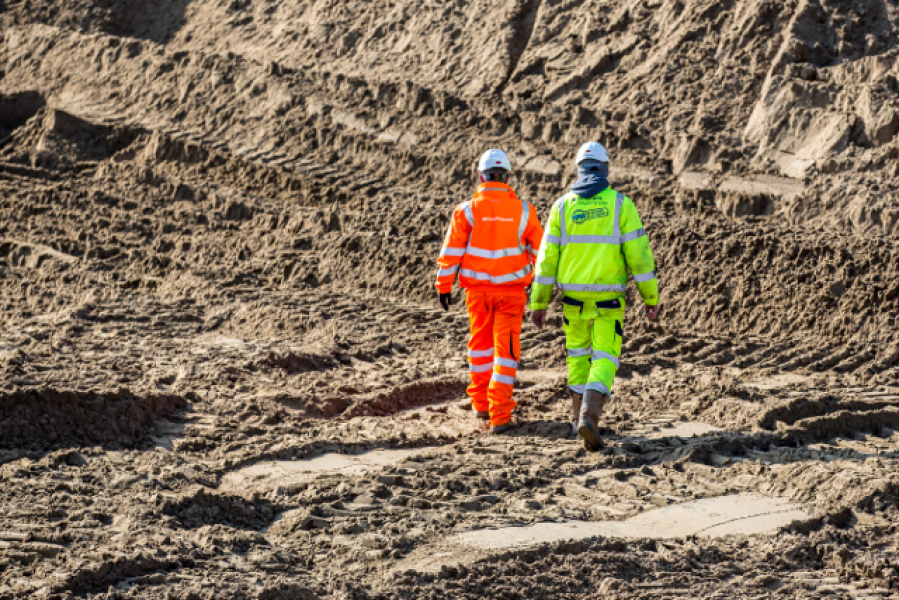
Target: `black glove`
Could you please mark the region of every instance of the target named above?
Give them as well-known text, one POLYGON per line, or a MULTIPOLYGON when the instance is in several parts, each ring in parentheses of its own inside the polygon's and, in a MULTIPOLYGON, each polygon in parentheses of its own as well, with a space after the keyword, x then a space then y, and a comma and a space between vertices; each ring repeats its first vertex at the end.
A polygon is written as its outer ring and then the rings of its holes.
POLYGON ((448 311, 449 307, 452 303, 452 297, 451 293, 439 293, 439 302, 445 311, 448 311))

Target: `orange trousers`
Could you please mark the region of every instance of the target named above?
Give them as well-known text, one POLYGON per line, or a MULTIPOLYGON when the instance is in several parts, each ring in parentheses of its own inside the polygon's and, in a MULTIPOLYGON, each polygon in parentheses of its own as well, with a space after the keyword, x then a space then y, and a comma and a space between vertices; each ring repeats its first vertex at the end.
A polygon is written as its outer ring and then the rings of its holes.
POLYGON ((507 292, 467 292, 467 303, 470 319, 469 363, 471 382, 467 390, 476 411, 489 411, 491 424, 495 426, 508 423, 516 403, 512 398, 514 382, 520 358, 520 336, 527 298, 523 289, 507 292))

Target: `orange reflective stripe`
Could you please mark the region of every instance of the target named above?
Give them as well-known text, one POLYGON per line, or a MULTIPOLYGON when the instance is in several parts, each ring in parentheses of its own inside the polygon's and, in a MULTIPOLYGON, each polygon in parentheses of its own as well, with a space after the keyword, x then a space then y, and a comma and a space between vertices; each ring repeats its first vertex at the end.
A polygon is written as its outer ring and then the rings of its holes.
POLYGON ((474 271, 464 268, 459 271, 461 276, 481 281, 488 281, 493 284, 503 284, 510 283, 523 278, 530 274, 533 270, 529 263, 525 268, 512 273, 494 276, 486 272, 474 271))
POLYGON ((491 378, 492 381, 509 385, 514 385, 515 381, 515 377, 504 375, 494 372, 491 378))
POLYGON ((464 253, 483 258, 496 259, 512 256, 516 256, 522 254, 522 248, 506 248, 494 251, 477 248, 471 246, 464 250, 464 253))

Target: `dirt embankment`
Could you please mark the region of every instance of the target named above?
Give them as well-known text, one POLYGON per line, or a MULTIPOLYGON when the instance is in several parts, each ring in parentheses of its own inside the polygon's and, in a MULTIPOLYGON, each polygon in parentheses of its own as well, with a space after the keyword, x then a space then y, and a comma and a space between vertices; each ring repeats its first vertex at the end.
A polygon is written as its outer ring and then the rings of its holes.
POLYGON ((286 0, 0 1, 0 598, 411 598, 606 594, 626 597, 791 594, 889 597, 897 585, 899 348, 893 340, 899 308, 897 224, 899 4, 892 0, 689 0, 550 2, 539 0, 481 0, 443 4, 286 0), (569 433, 563 335, 553 308, 546 331, 524 327, 515 434, 488 438, 465 402, 467 318, 459 304, 446 314, 433 301, 434 263, 452 207, 472 192, 474 160, 488 146, 504 147, 513 156, 515 189, 543 214, 572 180, 571 156, 590 137, 610 147, 613 185, 636 200, 656 253, 665 304, 662 322, 646 324, 630 289, 623 363, 605 422, 606 451, 588 455, 569 433), (663 535, 678 514, 720 499, 783 502, 786 508, 734 516, 729 535, 663 535), (558 532, 601 526, 620 532, 665 510, 657 535, 559 542, 558 532), (503 544, 485 549, 458 541, 495 530, 503 544), (552 533, 544 542, 513 546, 535 530, 552 533), (741 535, 765 518, 774 522, 765 535, 741 535))
MULTIPOLYGON (((211 2, 171 3, 171 10, 156 13, 132 2, 66 5, 19 3, 8 12, 10 46, 40 47, 40 41, 13 42, 34 23, 53 23, 80 31, 138 38, 123 44, 125 56, 168 49, 175 60, 151 60, 157 95, 172 90, 181 105, 177 127, 185 133, 196 126, 208 136, 217 126, 198 114, 204 87, 222 88, 216 97, 235 111, 245 95, 259 110, 288 113, 298 101, 316 115, 352 132, 356 149, 363 139, 414 154, 431 171, 465 177, 478 150, 462 142, 461 132, 472 126, 484 143, 491 138, 515 151, 520 170, 553 177, 567 172, 573 148, 595 132, 614 150, 620 165, 641 165, 668 175, 704 174, 703 188, 714 196, 771 196, 753 210, 782 212, 796 224, 812 219, 852 230, 894 232, 897 214, 884 196, 894 191, 897 121, 895 54, 897 8, 890 2, 742 1, 729 4, 673 0, 655 3, 594 1, 572 6, 521 0, 508 2, 474 2, 437 11, 420 11, 401 3, 389 9, 376 4, 211 2), (752 173, 792 177, 799 187, 760 187, 739 178, 752 173), (192 56, 203 61, 202 81, 182 81, 192 56), (292 93, 290 79, 297 72, 323 83, 292 93), (262 72, 245 76, 228 59, 262 72)), ((26 87, 33 70, 25 60, 9 77, 26 87)), ((103 68, 115 67, 124 51, 107 49, 103 68)), ((68 75, 43 75, 41 88, 72 80, 68 75)), ((114 78, 103 78, 104 89, 91 95, 93 103, 110 93, 114 78)), ((76 48, 55 40, 59 51, 86 50, 92 43, 73 42, 76 48)), ((52 54, 41 61, 41 69, 65 68, 52 54)), ((264 126, 282 125, 294 119, 263 119, 264 126)), ((113 103, 120 107, 129 94, 116 93, 113 103)))

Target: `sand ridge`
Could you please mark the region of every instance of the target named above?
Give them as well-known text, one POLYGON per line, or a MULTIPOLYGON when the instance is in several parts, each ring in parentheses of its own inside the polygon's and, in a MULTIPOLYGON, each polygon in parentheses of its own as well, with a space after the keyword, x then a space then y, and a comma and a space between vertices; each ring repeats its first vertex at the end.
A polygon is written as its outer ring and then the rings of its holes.
POLYGON ((189 0, 0 0, 0 598, 273 598, 698 597, 890 597, 898 586, 899 428, 897 184, 899 149, 899 8, 893 0, 652 0, 396 2, 189 0), (503 147, 513 159, 515 191, 544 215, 573 179, 572 156, 591 137, 610 148, 612 185, 636 201, 658 260, 664 306, 660 323, 643 321, 633 287, 628 291, 622 366, 604 426, 607 450, 589 455, 570 434, 560 305, 552 304, 545 331, 523 327, 516 432, 491 437, 465 401, 467 317, 460 302, 444 313, 433 298, 435 261, 451 209, 473 192, 475 159, 486 147, 503 147), (480 535, 503 541, 474 547, 457 541, 480 535))

